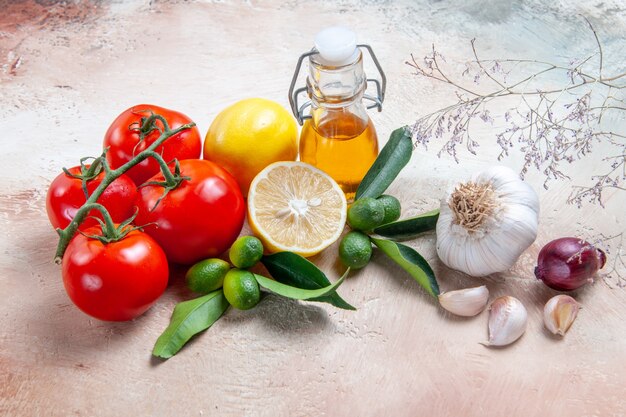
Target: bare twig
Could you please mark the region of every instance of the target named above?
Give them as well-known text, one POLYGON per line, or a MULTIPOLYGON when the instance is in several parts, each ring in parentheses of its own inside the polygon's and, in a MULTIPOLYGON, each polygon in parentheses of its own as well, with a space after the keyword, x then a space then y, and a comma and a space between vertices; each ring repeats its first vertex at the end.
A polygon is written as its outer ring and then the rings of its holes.
POLYGON ((626 287, 626 248, 624 244, 624 232, 611 236, 607 236, 603 234, 598 235, 594 240, 594 245, 600 248, 606 253, 607 259, 606 264, 603 269, 599 271, 599 275, 607 285, 611 288, 617 287, 621 288, 626 287))
POLYGON ((589 20, 584 16, 582 16, 587 23, 589 27, 593 34, 597 44, 599 53, 599 69, 598 74, 599 72, 598 78, 602 80, 603 60, 603 53, 601 43, 595 29, 589 20))

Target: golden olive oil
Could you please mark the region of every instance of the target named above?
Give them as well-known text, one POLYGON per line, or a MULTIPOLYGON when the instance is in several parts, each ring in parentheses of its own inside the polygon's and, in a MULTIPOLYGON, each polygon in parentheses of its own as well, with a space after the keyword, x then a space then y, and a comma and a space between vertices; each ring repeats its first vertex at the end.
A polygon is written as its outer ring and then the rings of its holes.
POLYGON ((338 109, 334 111, 326 111, 318 121, 315 117, 306 121, 302 129, 300 140, 300 160, 311 164, 326 172, 337 182, 344 192, 348 201, 352 200, 359 184, 378 155, 378 143, 375 129, 368 115, 364 117, 338 109))

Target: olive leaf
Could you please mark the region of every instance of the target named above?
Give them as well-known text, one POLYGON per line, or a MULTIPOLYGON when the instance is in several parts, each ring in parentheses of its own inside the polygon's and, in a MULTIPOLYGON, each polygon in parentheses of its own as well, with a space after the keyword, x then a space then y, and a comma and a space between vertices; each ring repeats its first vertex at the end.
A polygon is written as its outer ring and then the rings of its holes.
POLYGON ((167 359, 176 354, 185 344, 189 340, 195 335, 207 329, 216 321, 217 321, 229 306, 229 304, 221 289, 212 292, 204 296, 191 300, 179 303, 175 306, 169 325, 156 342, 152 354, 155 356, 167 359))
POLYGON ((258 274, 254 274, 255 278, 260 286, 276 294, 289 298, 299 300, 308 300, 325 296, 335 291, 343 282, 350 270, 350 268, 348 268, 341 278, 333 284, 319 289, 309 290, 311 289, 303 289, 284 284, 258 274))
POLYGON ((409 239, 416 237, 420 234, 435 229, 439 215, 439 208, 431 211, 423 213, 417 216, 382 225, 374 229, 375 234, 396 240, 409 239))
MULTIPOLYGON (((273 278, 278 282, 302 289, 314 290, 328 287, 331 283, 324 273, 312 263, 303 257, 292 252, 279 252, 274 254, 262 257, 261 261, 273 278)), ((328 294, 308 299, 310 301, 326 302, 338 308, 350 310, 355 310, 357 309, 341 298, 335 291, 328 294)))
POLYGON ((384 253, 391 259, 404 269, 431 295, 436 298, 441 293, 433 271, 425 259, 417 252, 408 246, 395 242, 383 239, 371 238, 373 243, 384 253))
POLYGON ((382 195, 404 167, 410 160, 413 147, 411 132, 406 126, 393 131, 389 139, 359 185, 356 192, 355 200, 366 197, 377 198, 382 195))

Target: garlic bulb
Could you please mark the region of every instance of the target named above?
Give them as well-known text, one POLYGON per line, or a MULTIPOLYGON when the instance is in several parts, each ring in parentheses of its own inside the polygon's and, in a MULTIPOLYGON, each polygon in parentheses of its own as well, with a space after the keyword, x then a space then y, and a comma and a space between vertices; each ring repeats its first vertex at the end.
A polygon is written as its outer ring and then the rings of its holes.
POLYGON ((527 323, 527 311, 521 302, 516 298, 509 296, 504 296, 496 299, 489 308, 489 317, 488 321, 489 337, 488 342, 484 343, 487 346, 504 346, 514 342, 525 332, 527 323))
POLYGON ((580 307, 576 300, 567 295, 558 295, 551 298, 546 304, 543 311, 544 323, 547 329, 553 334, 563 336, 568 330, 576 318, 580 307))
POLYGON ((476 315, 483 311, 488 301, 489 295, 489 291, 485 285, 478 287, 465 289, 446 292, 439 295, 439 301, 441 306, 448 311, 459 316, 471 317, 476 315))
POLYGON ((461 271, 473 276, 482 276, 507 270, 513 265, 525 249, 531 245, 537 235, 539 208, 539 198, 531 187, 520 179, 517 173, 507 167, 496 166, 475 175, 470 181, 456 185, 453 190, 442 202, 436 228, 438 257, 449 267, 461 271))

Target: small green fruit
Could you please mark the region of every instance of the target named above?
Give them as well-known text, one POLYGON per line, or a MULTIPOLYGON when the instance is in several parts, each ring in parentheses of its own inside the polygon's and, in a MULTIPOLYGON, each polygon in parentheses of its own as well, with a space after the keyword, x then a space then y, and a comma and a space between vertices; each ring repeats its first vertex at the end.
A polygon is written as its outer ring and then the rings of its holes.
POLYGON ((253 308, 259 303, 261 294, 259 285, 251 272, 245 270, 235 269, 231 269, 226 275, 224 279, 223 289, 225 298, 234 307, 241 310, 247 310, 253 308))
POLYGON ((382 224, 384 217, 384 207, 382 202, 372 198, 367 197, 358 200, 353 203, 348 210, 347 216, 347 220, 350 227, 355 230, 368 231, 382 224))
POLYGON ((229 253, 229 258, 231 262, 235 267, 243 269, 249 268, 255 265, 260 260, 263 255, 263 246, 261 241, 257 238, 253 236, 242 236, 235 241, 231 247, 229 253))
POLYGON ((225 276, 230 269, 230 264, 223 260, 216 258, 211 258, 199 262, 193 265, 186 273, 186 278, 189 288, 193 291, 198 293, 207 294, 222 287, 225 276))
POLYGON ((396 198, 390 195, 381 195, 377 200, 383 204, 384 210, 384 216, 383 220, 381 224, 385 224, 393 222, 400 218, 401 210, 401 206, 400 201, 396 198))
POLYGON ((372 245, 368 236, 361 232, 356 231, 352 231, 344 236, 339 246, 339 258, 344 265, 353 269, 360 269, 367 265, 372 255, 372 245))

